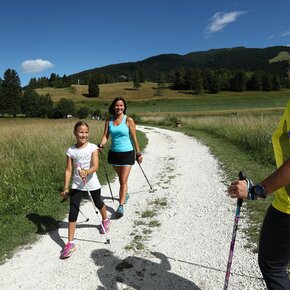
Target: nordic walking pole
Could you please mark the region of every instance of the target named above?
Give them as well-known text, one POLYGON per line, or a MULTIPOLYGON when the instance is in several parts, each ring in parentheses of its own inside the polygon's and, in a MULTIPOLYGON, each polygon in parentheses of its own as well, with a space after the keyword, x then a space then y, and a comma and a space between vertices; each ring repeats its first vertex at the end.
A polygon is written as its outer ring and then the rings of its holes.
POLYGON ((85 222, 88 222, 89 221, 89 217, 88 219, 81 210, 79 207, 78 211, 82 214, 85 219, 85 222))
MULTIPOLYGON (((237 203, 233 229, 229 255, 228 258, 226 274, 225 278, 224 287, 223 289, 226 290, 228 289, 228 285, 230 276, 230 272, 231 268, 233 255, 234 251, 235 241, 238 228, 238 224, 240 216, 240 210, 242 206, 243 200, 244 199, 238 198, 237 203)), ((246 178, 245 174, 241 171, 240 173, 239 171, 239 179, 242 180, 246 180, 246 178)))
POLYGON ((111 187, 109 179, 106 168, 102 154, 101 150, 100 152, 100 155, 101 157, 104 170, 106 176, 107 182, 109 186, 110 191, 112 199, 113 203, 114 202, 114 198, 113 196, 111 187))
MULTIPOLYGON (((97 208, 96 207, 94 203, 90 192, 87 185, 87 180, 84 178, 82 178, 83 181, 87 191, 90 198, 90 200, 93 206, 99 221, 104 232, 106 237, 106 240, 107 244, 110 244, 110 239, 107 238, 107 232, 104 227, 99 217, 97 208)), ((76 165, 75 165, 77 170, 80 171, 81 169, 81 163, 76 163, 76 165)))
POLYGON ((142 168, 140 163, 137 161, 138 164, 147 182, 151 190, 152 190, 152 187, 149 182, 142 168))

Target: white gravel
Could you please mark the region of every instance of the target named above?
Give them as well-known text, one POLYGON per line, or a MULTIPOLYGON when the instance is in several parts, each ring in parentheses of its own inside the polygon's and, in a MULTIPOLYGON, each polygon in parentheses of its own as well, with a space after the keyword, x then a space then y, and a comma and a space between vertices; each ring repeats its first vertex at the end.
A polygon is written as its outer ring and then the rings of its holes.
MULTIPOLYGON (((79 223, 75 239, 77 250, 69 259, 59 260, 59 253, 67 239, 67 219, 60 223, 60 228, 52 233, 42 236, 38 242, 17 252, 13 257, 0 267, 0 288, 6 290, 13 289, 69 289, 154 289, 158 290, 177 289, 223 289, 236 205, 235 201, 230 199, 225 192, 227 181, 215 158, 206 147, 194 139, 181 133, 163 129, 138 126, 138 129, 144 131, 149 139, 149 143, 144 152, 142 167, 153 188, 151 191, 138 164, 133 167, 129 180, 130 199, 125 208, 125 216, 117 221, 112 215, 112 225, 107 237, 112 241, 110 245, 105 244, 106 238, 97 231, 95 225, 99 223, 91 203, 85 200, 81 210, 91 220, 87 223, 79 223), (160 227, 149 227, 149 221, 160 222, 160 227), (153 217, 141 217, 145 211, 155 213, 153 217), (139 249, 134 242, 134 236, 136 241, 139 237, 143 249, 139 249), (162 200, 168 201, 166 206, 156 205, 162 200), (130 246, 134 248, 126 251, 125 246, 130 246)), ((240 290, 266 289, 257 264, 257 255, 245 248, 246 240, 240 229, 237 234, 231 275, 228 289, 240 290)), ((107 184, 102 190, 109 213, 113 214, 118 205, 118 201, 112 202, 107 184)), ((118 194, 118 180, 110 182, 116 199, 118 194)), ((245 214, 242 209, 239 227, 245 226, 245 214)), ((79 222, 85 220, 80 213, 79 222)))

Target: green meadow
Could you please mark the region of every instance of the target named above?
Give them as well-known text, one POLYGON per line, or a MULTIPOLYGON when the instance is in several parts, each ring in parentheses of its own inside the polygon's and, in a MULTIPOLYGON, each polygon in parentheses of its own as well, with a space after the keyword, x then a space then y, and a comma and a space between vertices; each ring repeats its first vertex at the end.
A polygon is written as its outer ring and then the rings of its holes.
MULTIPOLYGON (((1 173, 2 177, 0 183, 1 190, 0 195, 0 244, 1 246, 0 255, 2 259, 10 254, 17 246, 26 244, 36 239, 38 234, 44 233, 56 227, 58 220, 63 218, 68 206, 60 203, 60 197, 59 193, 62 188, 65 164, 65 151, 74 141, 74 137, 72 133, 73 127, 73 122, 66 120, 57 121, 51 120, 17 119, 1 119, 0 124, 1 139, 0 144, 0 148, 2 158, 0 159, 1 173)), ((95 138, 100 135, 99 129, 92 126, 92 132, 94 132, 95 138)))
MULTIPOLYGON (((42 234, 57 227, 58 221, 63 219, 68 212, 68 203, 61 203, 60 191, 63 187, 63 181, 66 162, 66 151, 75 141, 73 130, 74 124, 79 120, 75 119, 49 120, 35 119, 23 119, 1 118, 0 123, 0 156, 1 177, 0 184, 0 259, 7 257, 19 246, 28 244, 36 239, 42 234)), ((89 120, 90 132, 90 142, 99 143, 103 132, 104 122, 89 120)), ((106 178, 100 161, 98 175, 102 184, 104 185, 106 178)), ((143 148, 146 143, 145 137, 139 133, 140 144, 143 148)), ((112 167, 106 166, 110 176, 113 176, 112 167)))
MULTIPOLYGON (((123 93, 135 94, 136 98, 128 97, 128 115, 135 115, 138 124, 145 124, 164 127, 173 130, 178 130, 196 138, 209 147, 211 151, 218 159, 226 174, 225 183, 237 178, 239 170, 243 170, 254 182, 258 182, 275 169, 271 137, 290 95, 290 90, 265 93, 260 92, 239 94, 221 93, 217 95, 210 95, 206 94, 199 96, 190 95, 183 92, 170 92, 162 97, 155 97, 153 88, 157 86, 153 84, 148 85, 147 90, 129 90, 128 83, 120 87, 112 87, 107 94, 98 100, 90 100, 73 91, 76 103, 80 105, 88 104, 99 105, 105 111, 113 98, 122 95, 126 98, 123 93), (175 127, 176 116, 182 116, 182 124, 180 128, 175 127), (146 98, 146 93, 150 92, 150 97, 146 98)), ((75 141, 72 131, 77 119, 45 120, 46 119, 0 118, 0 152, 1 156, 0 163, 1 172, 0 187, 0 260, 10 257, 16 247, 28 245, 41 235, 57 227, 58 221, 63 219, 68 211, 68 203, 61 203, 60 192, 62 188, 66 157, 65 152, 75 141)), ((260 225, 264 215, 265 209, 271 201, 271 197, 265 200, 256 202, 244 202, 242 215, 249 221, 249 227, 246 229, 250 247, 256 249, 260 225)), ((103 130, 104 123, 92 120, 88 120, 90 128, 90 142, 99 143, 103 130)), ((102 184, 107 183, 101 162, 98 175, 102 184)), ((143 149, 146 145, 146 137, 138 131, 138 137, 143 149)), ((112 167, 106 166, 112 179, 113 175, 112 167)), ((53 99, 56 103, 58 97, 54 95, 53 99)), ((67 98, 71 98, 72 93, 68 93, 67 98)))
POLYGON ((220 92, 216 94, 203 93, 199 95, 195 95, 188 91, 180 91, 172 90, 167 86, 164 87, 160 95, 156 94, 158 87, 156 83, 147 82, 142 84, 141 89, 137 90, 132 88, 133 82, 122 82, 124 83, 105 84, 99 85, 100 89, 100 96, 97 98, 91 98, 85 97, 89 88, 85 85, 73 86, 69 88, 49 88, 37 89, 37 92, 44 95, 49 93, 54 102, 58 102, 62 98, 72 99, 78 107, 84 106, 93 107, 97 107, 106 113, 112 100, 117 96, 123 96, 128 104, 130 114, 137 114, 141 116, 148 115, 154 115, 156 116, 177 113, 181 115, 190 115, 226 114, 235 112, 262 111, 280 111, 286 104, 290 95, 290 89, 282 89, 279 91, 264 92, 260 91, 254 92, 250 91, 242 92, 220 92))

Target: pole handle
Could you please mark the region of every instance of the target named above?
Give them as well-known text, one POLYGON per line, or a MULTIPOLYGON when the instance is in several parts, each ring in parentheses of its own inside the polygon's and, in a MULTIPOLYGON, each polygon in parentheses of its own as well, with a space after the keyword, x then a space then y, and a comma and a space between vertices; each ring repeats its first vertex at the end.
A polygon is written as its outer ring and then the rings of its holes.
MULTIPOLYGON (((246 176, 244 172, 242 171, 240 171, 239 174, 239 180, 246 180, 246 176)), ((238 198, 237 203, 238 206, 241 207, 243 202, 243 199, 242 198, 238 198)))

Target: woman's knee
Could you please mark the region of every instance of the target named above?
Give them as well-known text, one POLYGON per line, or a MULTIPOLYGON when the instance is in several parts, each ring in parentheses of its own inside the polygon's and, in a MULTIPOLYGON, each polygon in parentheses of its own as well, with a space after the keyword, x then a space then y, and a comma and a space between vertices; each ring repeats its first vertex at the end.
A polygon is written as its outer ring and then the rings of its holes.
POLYGON ((119 179, 119 182, 121 186, 126 186, 128 181, 127 179, 119 179))
POLYGON ((128 182, 128 176, 120 175, 119 178, 119 183, 122 185, 126 185, 128 182))

